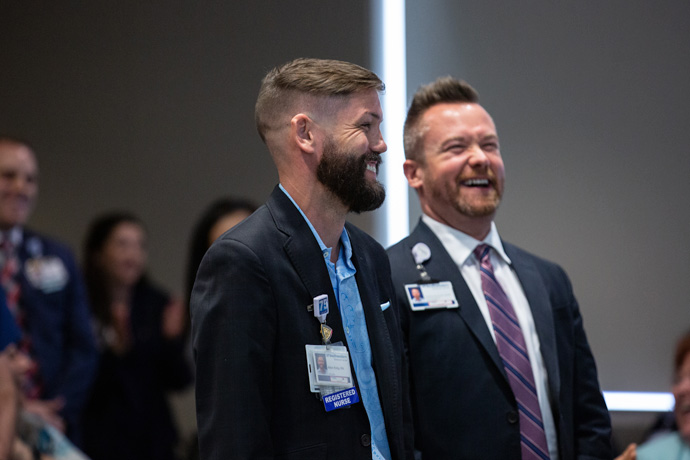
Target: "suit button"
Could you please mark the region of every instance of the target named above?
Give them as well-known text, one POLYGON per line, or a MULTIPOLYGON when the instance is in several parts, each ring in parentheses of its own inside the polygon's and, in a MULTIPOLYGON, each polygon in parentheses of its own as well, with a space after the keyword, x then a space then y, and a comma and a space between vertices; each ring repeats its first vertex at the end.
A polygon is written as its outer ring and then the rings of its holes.
POLYGON ((519 421, 519 417, 517 412, 513 411, 509 411, 507 414, 507 420, 510 424, 514 424, 518 422, 519 421))
POLYGON ((361 436, 361 444, 366 447, 370 446, 371 444, 371 438, 369 434, 365 434, 361 436))

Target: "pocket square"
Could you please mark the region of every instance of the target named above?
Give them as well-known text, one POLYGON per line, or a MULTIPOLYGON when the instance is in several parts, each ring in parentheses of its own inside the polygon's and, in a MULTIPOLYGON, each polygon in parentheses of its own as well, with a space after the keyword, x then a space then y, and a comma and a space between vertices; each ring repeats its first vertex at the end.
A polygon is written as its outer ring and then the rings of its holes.
POLYGON ((381 310, 384 311, 390 306, 390 301, 387 302, 383 304, 381 304, 381 310))

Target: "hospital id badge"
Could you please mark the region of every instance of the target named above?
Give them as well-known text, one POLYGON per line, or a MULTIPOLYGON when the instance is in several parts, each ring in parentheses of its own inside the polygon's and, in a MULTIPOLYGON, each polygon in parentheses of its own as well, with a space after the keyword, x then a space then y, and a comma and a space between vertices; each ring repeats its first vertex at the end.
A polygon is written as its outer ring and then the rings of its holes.
POLYGON ((405 284, 405 290, 410 306, 413 311, 421 311, 431 309, 439 309, 444 308, 449 309, 454 308, 458 308, 459 304, 455 296, 451 281, 441 281, 443 282, 411 284, 405 284))
POLYGON ((307 363, 311 392, 320 394, 323 400, 327 411, 349 406, 359 401, 359 397, 352 378, 349 355, 346 347, 341 345, 305 345, 307 363))

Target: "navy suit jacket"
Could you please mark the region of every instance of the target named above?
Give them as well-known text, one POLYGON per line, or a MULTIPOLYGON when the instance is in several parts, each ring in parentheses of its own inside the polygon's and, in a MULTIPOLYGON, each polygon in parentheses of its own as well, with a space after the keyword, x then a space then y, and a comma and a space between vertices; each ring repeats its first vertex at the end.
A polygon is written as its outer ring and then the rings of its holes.
MULTIPOLYGON (((242 223, 226 233, 213 244, 201 263, 191 298, 192 336, 197 372, 196 394, 200 452, 204 460, 250 459, 334 459, 351 460, 371 458, 370 427, 362 402, 326 413, 323 403, 309 390, 305 344, 321 345, 318 321, 307 308, 316 296, 328 294, 330 309, 326 323, 333 329, 332 341, 347 343, 329 276, 320 248, 305 220, 287 196, 276 186, 268 202, 242 223)), ((383 248, 361 230, 346 224, 352 247, 357 282, 365 314, 372 354, 372 360, 393 459, 411 458, 411 439, 405 444, 405 426, 411 432, 411 416, 407 394, 403 347, 397 309, 380 307, 394 297, 388 261, 383 248)))
POLYGON ((65 399, 65 406, 60 413, 66 421, 70 438, 79 443, 79 420, 96 372, 98 355, 92 330, 89 307, 81 274, 69 249, 59 243, 24 228, 22 243, 17 253, 22 265, 17 277, 20 287, 20 304, 26 315, 26 327, 31 337, 33 358, 38 362, 43 383, 42 399, 50 399, 61 396, 65 399), (36 267, 47 261, 62 263, 68 278, 63 286, 49 286, 29 277, 30 267, 36 267))
MULTIPOLYGON (((422 452, 422 459, 512 460, 520 458, 520 438, 516 402, 509 385, 497 349, 477 304, 455 263, 430 228, 420 220, 412 234, 388 250, 409 363, 415 427, 415 447, 422 452), (431 279, 451 282, 460 308, 419 311, 411 311, 403 285, 417 282, 421 279, 410 250, 419 242, 427 243, 432 257, 424 264, 431 279)), ((560 459, 612 459, 610 443, 610 420, 599 386, 594 359, 586 338, 578 305, 569 280, 562 268, 505 242, 504 248, 520 281, 531 309, 548 378, 548 391, 557 431, 560 459)))

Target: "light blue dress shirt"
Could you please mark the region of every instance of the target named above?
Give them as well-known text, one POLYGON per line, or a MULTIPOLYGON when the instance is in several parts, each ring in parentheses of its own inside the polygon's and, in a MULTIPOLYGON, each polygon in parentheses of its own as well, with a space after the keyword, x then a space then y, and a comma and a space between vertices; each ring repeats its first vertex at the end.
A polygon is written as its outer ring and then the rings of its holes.
POLYGON ((285 189, 279 184, 280 189, 284 192, 303 216, 319 245, 326 264, 345 332, 348 346, 359 388, 361 399, 363 403, 370 423, 372 443, 372 459, 377 460, 391 460, 391 455, 388 443, 383 415, 378 393, 375 375, 372 366, 371 350, 363 307, 355 277, 356 269, 352 261, 352 248, 347 231, 343 228, 340 240, 341 244, 338 258, 335 264, 330 261, 332 248, 327 248, 307 217, 285 189))

